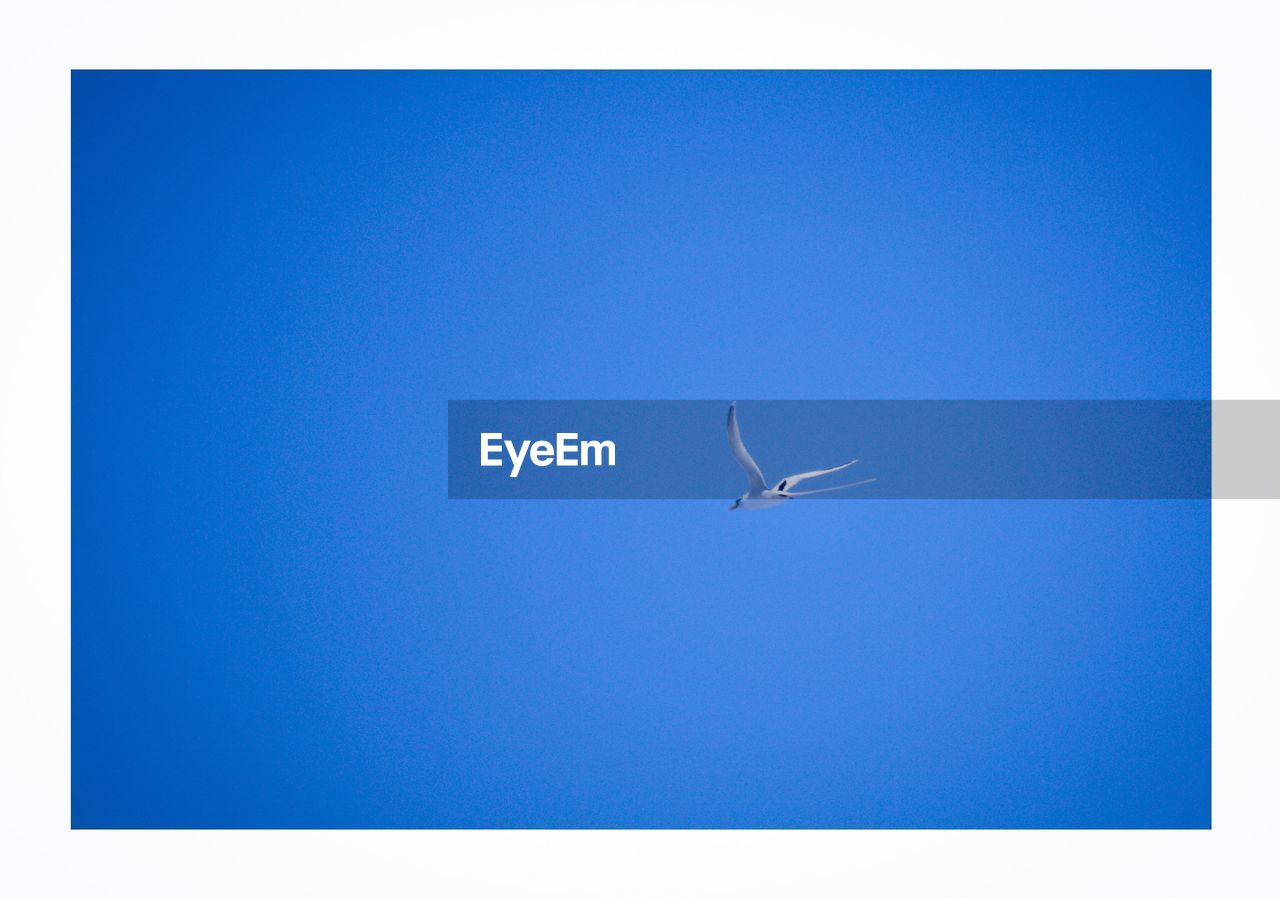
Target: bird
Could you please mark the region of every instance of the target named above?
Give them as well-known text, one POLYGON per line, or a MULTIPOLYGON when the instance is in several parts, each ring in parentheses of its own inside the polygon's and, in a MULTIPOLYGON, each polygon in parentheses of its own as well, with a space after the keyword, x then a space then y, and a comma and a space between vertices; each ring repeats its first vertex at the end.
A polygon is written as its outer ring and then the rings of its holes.
POLYGON ((840 471, 857 463, 858 458, 831 468, 794 474, 784 478, 771 488, 767 486, 762 472, 743 444, 737 420, 736 405, 736 401, 730 403, 727 422, 728 438, 733 455, 746 472, 750 488, 730 506, 728 510, 762 510, 796 498, 851 488, 873 482, 876 477, 835 487, 797 492, 792 487, 806 480, 840 471))

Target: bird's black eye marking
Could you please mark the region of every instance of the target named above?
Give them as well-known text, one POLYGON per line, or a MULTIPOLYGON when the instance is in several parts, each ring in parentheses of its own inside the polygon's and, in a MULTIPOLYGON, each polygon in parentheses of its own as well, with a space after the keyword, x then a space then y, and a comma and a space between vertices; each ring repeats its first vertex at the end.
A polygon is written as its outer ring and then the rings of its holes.
POLYGON ((787 481, 784 480, 778 487, 778 491, 782 491, 786 489, 787 481))

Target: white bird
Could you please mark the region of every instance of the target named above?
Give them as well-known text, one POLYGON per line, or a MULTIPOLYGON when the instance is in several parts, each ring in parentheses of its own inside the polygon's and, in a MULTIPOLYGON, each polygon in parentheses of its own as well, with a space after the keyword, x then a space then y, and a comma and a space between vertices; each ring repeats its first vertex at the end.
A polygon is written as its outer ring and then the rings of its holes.
POLYGON ((794 486, 802 481, 838 471, 857 463, 858 459, 830 468, 791 475, 782 479, 773 488, 768 488, 761 470, 744 446, 737 423, 736 402, 730 404, 727 426, 729 442, 735 458, 746 472, 749 483, 749 490, 735 501, 728 510, 760 510, 799 497, 851 488, 873 482, 874 478, 830 488, 797 492, 793 490, 794 486))

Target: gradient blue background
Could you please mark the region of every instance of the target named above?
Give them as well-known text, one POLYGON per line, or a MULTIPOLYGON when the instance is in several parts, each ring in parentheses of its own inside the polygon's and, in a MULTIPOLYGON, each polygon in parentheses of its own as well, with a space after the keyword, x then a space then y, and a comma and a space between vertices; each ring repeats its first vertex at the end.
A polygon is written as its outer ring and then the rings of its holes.
POLYGON ((1209 75, 1205 73, 75 73, 73 77, 73 825, 79 827, 1208 827, 1210 512, 1208 501, 816 502, 757 515, 725 514, 726 502, 470 502, 446 500, 447 398, 698 398, 885 398, 1209 398, 1209 75))

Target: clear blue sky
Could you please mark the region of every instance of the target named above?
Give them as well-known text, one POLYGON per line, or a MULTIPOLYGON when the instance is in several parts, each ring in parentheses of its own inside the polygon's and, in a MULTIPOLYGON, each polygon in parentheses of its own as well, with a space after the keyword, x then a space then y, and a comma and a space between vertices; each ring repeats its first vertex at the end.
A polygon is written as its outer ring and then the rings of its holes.
POLYGON ((813 503, 755 515, 727 515, 724 501, 464 502, 445 498, 448 398, 932 398, 1209 398, 1209 74, 1135 73, 434 73, 76 73, 73 77, 73 824, 77 826, 763 827, 1200 827, 1209 825, 1209 502, 894 501, 813 503))

